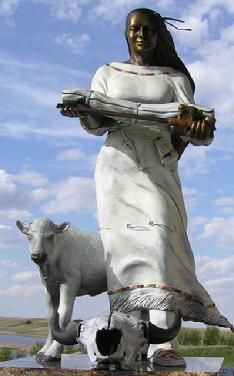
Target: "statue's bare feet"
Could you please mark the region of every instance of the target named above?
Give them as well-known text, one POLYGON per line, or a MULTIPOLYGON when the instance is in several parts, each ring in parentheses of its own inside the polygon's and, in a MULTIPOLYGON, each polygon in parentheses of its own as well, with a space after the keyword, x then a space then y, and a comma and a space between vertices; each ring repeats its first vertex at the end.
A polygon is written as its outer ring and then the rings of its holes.
POLYGON ((153 355, 149 360, 155 364, 156 365, 168 367, 185 367, 186 365, 186 363, 184 359, 176 350, 172 349, 159 349, 155 351, 153 355))

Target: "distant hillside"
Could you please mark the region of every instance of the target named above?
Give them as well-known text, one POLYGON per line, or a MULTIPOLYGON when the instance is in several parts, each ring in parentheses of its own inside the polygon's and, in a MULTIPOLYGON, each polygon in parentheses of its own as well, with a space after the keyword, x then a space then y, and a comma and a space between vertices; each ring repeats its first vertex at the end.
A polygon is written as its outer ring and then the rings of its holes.
MULTIPOLYGON (((37 318, 15 318, 1 317, 0 315, 0 334, 25 335, 39 337, 47 337, 48 332, 48 328, 47 319, 37 318)), ((74 321, 70 321, 72 322, 67 326, 74 324, 74 321)), ((75 321, 79 323, 80 320, 75 321)))
POLYGON ((47 336, 47 321, 46 319, 36 318, 14 318, 0 317, 0 334, 5 334, 24 335, 35 336, 40 337, 40 336, 44 337, 47 336))

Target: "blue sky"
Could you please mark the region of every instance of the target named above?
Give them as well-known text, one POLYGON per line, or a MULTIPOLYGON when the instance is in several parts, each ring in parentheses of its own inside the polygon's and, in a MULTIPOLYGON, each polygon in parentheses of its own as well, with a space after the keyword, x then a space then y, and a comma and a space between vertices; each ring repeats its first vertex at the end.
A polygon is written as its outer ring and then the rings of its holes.
MULTIPOLYGON (((55 107, 60 98, 60 93, 63 89, 73 87, 88 88, 93 74, 100 65, 113 61, 122 61, 127 59, 127 47, 123 36, 125 17, 128 11, 136 7, 150 7, 165 16, 185 19, 185 27, 191 27, 193 32, 177 31, 169 27, 173 35, 179 53, 188 67, 196 83, 196 103, 213 107, 216 111, 217 129, 215 140, 210 147, 189 147, 183 156, 179 167, 189 219, 189 234, 197 265, 197 273, 224 315, 234 322, 233 292, 234 272, 234 191, 233 168, 234 150, 233 109, 234 87, 233 80, 234 42, 234 4, 232 0, 196 0, 192 2, 173 0, 95 0, 0 0, 0 102, 0 288, 0 316, 46 316, 46 310, 43 291, 34 265, 30 259, 27 241, 14 225, 17 219, 27 223, 34 218, 46 216, 58 223, 68 220, 76 227, 97 231, 95 193, 93 178, 95 159, 105 138, 87 135, 81 128, 78 120, 62 117, 55 107)), ((106 296, 78 299, 74 311, 74 317, 89 317, 108 308, 106 296)))

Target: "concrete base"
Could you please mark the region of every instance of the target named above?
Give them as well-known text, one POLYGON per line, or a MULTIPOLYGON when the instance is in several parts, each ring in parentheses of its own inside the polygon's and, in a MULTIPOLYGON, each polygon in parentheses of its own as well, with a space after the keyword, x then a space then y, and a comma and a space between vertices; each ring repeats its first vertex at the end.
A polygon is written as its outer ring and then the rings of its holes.
MULTIPOLYGON (((86 376, 97 375, 97 371, 92 368, 87 355, 85 354, 73 354, 69 355, 62 355, 62 359, 61 362, 57 362, 40 364, 37 363, 34 356, 17 359, 5 362, 0 362, 0 376, 9 375, 23 375, 27 376, 42 375, 64 375, 64 373, 68 375, 84 375, 86 376), (68 370, 73 370, 72 373, 68 370), (5 374, 3 370, 7 371, 5 374)), ((187 365, 185 369, 181 368, 169 368, 156 366, 148 362, 136 362, 133 368, 133 371, 134 376, 141 375, 146 375, 150 372, 152 374, 165 376, 169 374, 171 376, 183 375, 187 376, 192 375, 219 375, 223 362, 223 358, 193 357, 185 357, 186 363, 187 365)), ((108 365, 105 370, 98 370, 98 374, 107 376, 114 373, 108 371, 114 371, 115 375, 119 374, 122 376, 131 374, 132 372, 128 371, 120 371, 115 368, 115 365, 108 365)))

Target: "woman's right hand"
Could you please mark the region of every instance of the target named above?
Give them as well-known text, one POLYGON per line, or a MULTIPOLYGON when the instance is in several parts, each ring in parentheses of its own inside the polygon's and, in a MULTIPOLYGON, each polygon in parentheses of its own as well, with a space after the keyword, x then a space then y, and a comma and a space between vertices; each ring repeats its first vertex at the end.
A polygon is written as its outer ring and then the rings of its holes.
POLYGON ((85 127, 89 129, 98 128, 101 126, 102 120, 102 116, 101 116, 97 114, 87 112, 89 111, 85 111, 83 110, 88 110, 89 107, 82 104, 83 105, 74 106, 64 105, 64 106, 60 111, 60 113, 64 116, 66 116, 72 118, 79 118, 81 122, 85 125, 85 127), (79 108, 80 106, 82 109, 81 111, 79 108))
POLYGON ((82 115, 80 111, 79 111, 77 107, 67 105, 63 105, 65 106, 60 110, 61 115, 69 117, 81 117, 82 115))

